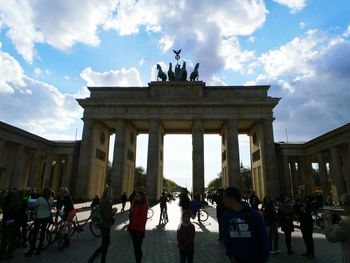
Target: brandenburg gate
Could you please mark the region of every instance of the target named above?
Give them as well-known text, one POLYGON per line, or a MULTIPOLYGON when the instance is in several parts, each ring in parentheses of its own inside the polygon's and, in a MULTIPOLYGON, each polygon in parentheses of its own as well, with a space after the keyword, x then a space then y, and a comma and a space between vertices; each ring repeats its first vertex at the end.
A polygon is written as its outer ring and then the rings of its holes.
POLYGON ((104 187, 109 148, 109 139, 111 134, 116 133, 113 156, 111 186, 118 197, 125 191, 128 195, 133 191, 136 155, 136 136, 141 133, 149 133, 147 167, 147 194, 151 201, 158 199, 163 189, 163 139, 165 134, 192 134, 193 193, 204 193, 204 134, 220 134, 222 139, 221 148, 223 187, 232 186, 240 187, 240 166, 238 134, 246 134, 250 136, 251 161, 253 185, 254 189, 260 197, 268 195, 275 197, 280 194, 280 188, 272 124, 273 120, 273 108, 278 104, 279 98, 268 97, 269 86, 207 86, 203 81, 155 81, 149 83, 147 87, 88 87, 91 93, 90 97, 77 100, 84 109, 83 121, 84 126, 80 150, 80 158, 78 168, 78 181, 75 193, 77 198, 92 198, 96 193, 100 193, 104 187))

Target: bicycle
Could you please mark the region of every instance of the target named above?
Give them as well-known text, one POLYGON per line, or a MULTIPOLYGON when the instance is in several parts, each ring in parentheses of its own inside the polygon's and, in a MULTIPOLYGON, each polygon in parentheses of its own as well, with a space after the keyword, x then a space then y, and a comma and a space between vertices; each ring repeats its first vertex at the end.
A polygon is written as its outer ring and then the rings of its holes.
MULTIPOLYGON (((29 241, 29 246, 31 245, 32 237, 34 233, 34 221, 30 221, 32 222, 28 224, 27 237, 26 236, 28 243, 29 241)), ((45 231, 45 235, 43 243, 41 248, 41 251, 45 250, 50 244, 48 236, 50 233, 48 232, 48 228, 50 224, 49 223, 46 227, 45 231)), ((35 246, 33 247, 39 247, 41 234, 41 229, 39 229, 37 235, 37 237, 35 241, 35 246)))
POLYGON ((194 219, 197 215, 198 221, 199 222, 205 222, 209 217, 209 213, 205 210, 201 208, 199 208, 196 212, 192 214, 192 219, 194 219))
POLYGON ((162 224, 167 224, 169 222, 168 218, 167 209, 163 209, 161 213, 159 224, 159 225, 162 224))
POLYGON ((154 213, 153 209, 151 208, 149 208, 147 214, 147 219, 151 219, 153 217, 154 213))

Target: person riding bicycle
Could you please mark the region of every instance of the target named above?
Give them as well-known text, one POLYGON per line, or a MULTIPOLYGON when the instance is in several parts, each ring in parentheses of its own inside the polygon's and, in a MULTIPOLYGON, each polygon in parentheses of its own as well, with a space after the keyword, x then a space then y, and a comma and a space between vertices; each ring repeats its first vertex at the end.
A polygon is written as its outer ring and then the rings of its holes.
POLYGON ((201 195, 198 193, 197 193, 191 202, 189 209, 192 215, 192 219, 194 219, 196 215, 198 216, 198 220, 200 223, 200 210, 199 210, 201 206, 201 195))
POLYGON ((167 222, 169 221, 168 218, 167 210, 167 206, 168 198, 165 192, 163 192, 162 195, 159 200, 160 206, 160 212, 159 225, 161 224, 163 213, 167 213, 165 214, 166 218, 165 218, 167 222))
POLYGON ((66 221, 67 223, 68 228, 68 232, 65 238, 65 240, 61 249, 63 249, 70 246, 71 227, 72 223, 73 220, 76 214, 76 210, 74 207, 73 200, 71 196, 67 187, 62 187, 59 192, 59 198, 57 202, 57 209, 60 210, 63 206, 63 212, 62 219, 66 221))

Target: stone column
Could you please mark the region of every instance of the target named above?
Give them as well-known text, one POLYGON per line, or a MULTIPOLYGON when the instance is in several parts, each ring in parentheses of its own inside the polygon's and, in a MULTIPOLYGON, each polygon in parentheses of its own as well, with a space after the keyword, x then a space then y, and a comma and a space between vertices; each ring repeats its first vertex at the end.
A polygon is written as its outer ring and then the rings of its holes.
POLYGON ((302 167, 301 171, 302 169, 303 176, 306 192, 308 194, 312 194, 314 189, 314 182, 312 165, 308 157, 303 157, 302 162, 301 160, 302 167))
POLYGON ((329 187, 328 178, 325 161, 323 154, 320 151, 317 155, 319 169, 319 173, 321 184, 322 193, 324 200, 327 200, 329 196, 329 187))
POLYGON ((204 192, 204 133, 203 120, 197 119, 192 122, 192 148, 193 146, 192 155, 192 162, 193 162, 192 166, 193 174, 192 173, 193 178, 192 182, 193 186, 193 196, 198 193, 203 194, 204 192))
MULTIPOLYGON (((125 170, 124 172, 126 157, 126 124, 127 124, 126 120, 121 119, 117 121, 117 125, 115 138, 114 151, 113 162, 112 167, 112 171, 111 186, 115 194, 116 193, 120 196, 121 194, 123 182, 123 177, 126 172, 125 170)), ((117 196, 114 197, 117 198, 117 196)))
POLYGON ((236 120, 230 120, 226 121, 227 126, 226 127, 226 144, 227 166, 227 173, 228 181, 229 186, 234 186, 238 188, 239 189, 241 189, 240 172, 239 154, 238 133, 237 123, 236 120))
POLYGON ((23 186, 21 186, 21 183, 24 171, 25 162, 25 158, 24 145, 17 145, 16 155, 15 160, 15 165, 13 171, 13 175, 12 173, 10 187, 13 188, 23 188, 23 186))
POLYGON ((35 149, 34 149, 32 154, 31 161, 30 160, 31 164, 30 171, 27 183, 28 188, 29 187, 36 187, 36 183, 38 179, 38 175, 39 157, 39 151, 35 149))
POLYGON ((49 155, 46 157, 45 164, 45 168, 43 182, 43 187, 51 187, 50 183, 52 174, 52 167, 53 157, 49 155))
POLYGON ((293 191, 293 195, 299 193, 299 189, 298 176, 296 169, 295 162, 293 159, 290 163, 291 171, 292 185, 293 191))
POLYGON ((0 140, 0 185, 3 186, 4 186, 5 168, 6 170, 5 163, 5 140, 1 139, 0 140))
POLYGON ((148 146, 147 169, 147 194, 150 201, 154 202, 159 199, 162 189, 161 190, 162 185, 163 173, 161 162, 162 158, 161 153, 162 155, 162 128, 161 121, 156 119, 150 119, 149 132, 148 146))
POLYGON ((60 186, 64 186, 70 188, 71 186, 72 171, 73 165, 73 155, 74 154, 70 153, 68 155, 67 153, 67 158, 65 162, 65 170, 63 176, 62 185, 60 186))
POLYGON ((347 192, 350 192, 350 144, 349 142, 347 149, 347 161, 343 163, 346 163, 347 165, 347 173, 348 174, 344 175, 346 179, 347 188, 347 192))
POLYGON ((81 143, 80 150, 79 159, 78 174, 74 192, 76 196, 76 199, 85 199, 90 190, 90 178, 91 172, 90 174, 91 167, 92 157, 94 153, 93 144, 94 124, 93 120, 89 119, 84 119, 84 125, 81 143))
POLYGON ((293 189, 292 188, 291 175, 289 165, 289 160, 288 156, 283 156, 282 159, 283 177, 280 177, 280 179, 284 181, 284 192, 285 193, 281 192, 287 196, 292 196, 293 189))
POLYGON ((265 187, 266 191, 265 195, 267 195, 273 198, 277 197, 279 194, 279 188, 280 190, 279 181, 276 154, 274 140, 272 121, 272 119, 264 119, 263 122, 263 135, 264 133, 263 142, 263 153, 262 151, 263 159, 263 164, 265 183, 265 187))
POLYGON ((336 186, 339 199, 339 201, 341 196, 344 192, 345 193, 344 181, 343 177, 342 172, 339 155, 338 150, 336 147, 332 147, 331 150, 331 172, 335 181, 335 184, 336 186))

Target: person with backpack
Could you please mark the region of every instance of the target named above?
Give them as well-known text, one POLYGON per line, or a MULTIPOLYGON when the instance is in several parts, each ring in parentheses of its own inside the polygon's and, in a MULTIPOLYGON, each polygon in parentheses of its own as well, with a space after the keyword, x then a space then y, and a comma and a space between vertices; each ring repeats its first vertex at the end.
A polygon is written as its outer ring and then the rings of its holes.
POLYGON ((102 195, 100 202, 94 206, 95 211, 101 214, 98 220, 98 216, 94 216, 93 220, 97 221, 98 224, 101 231, 101 246, 96 249, 93 254, 89 257, 88 263, 92 263, 101 253, 101 263, 106 263, 106 257, 110 243, 110 229, 113 224, 113 212, 112 205, 113 193, 112 188, 106 186, 102 195))
POLYGON ((269 257, 269 250, 266 230, 262 219, 259 213, 255 209, 250 208, 248 204, 242 202, 241 192, 236 187, 229 187, 224 190, 223 200, 227 209, 223 217, 224 244, 225 244, 226 253, 229 258, 231 263, 238 263, 242 262, 249 263, 258 262, 260 263, 267 262, 269 257))

